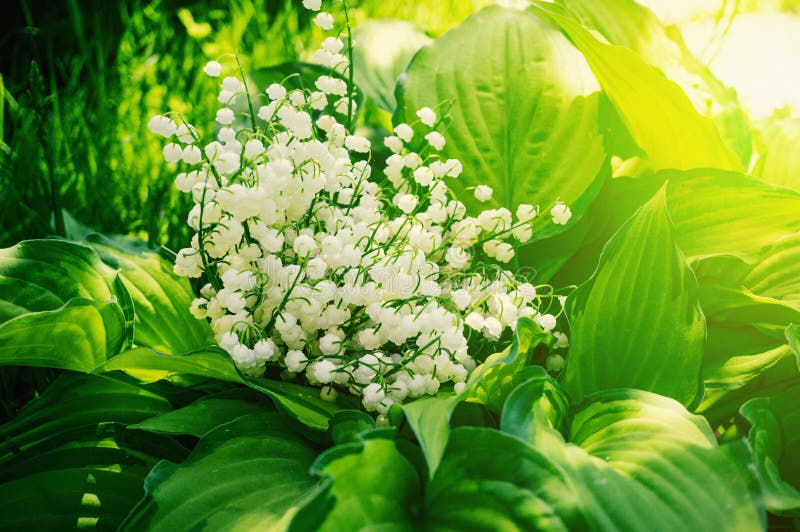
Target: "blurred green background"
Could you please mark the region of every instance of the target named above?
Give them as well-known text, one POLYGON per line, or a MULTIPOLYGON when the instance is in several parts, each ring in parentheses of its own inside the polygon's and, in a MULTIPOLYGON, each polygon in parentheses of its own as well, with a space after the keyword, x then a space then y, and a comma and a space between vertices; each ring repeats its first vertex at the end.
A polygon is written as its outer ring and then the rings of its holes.
MULTIPOLYGON (((117 2, 98 0, 70 0, 61 2, 21 1, 4 22, 0 71, 3 85, 2 154, 0 177, 0 245, 7 246, 23 239, 66 233, 75 219, 100 232, 137 235, 153 245, 166 245, 173 249, 182 247, 189 237, 184 221, 188 208, 173 186, 174 176, 161 157, 161 141, 146 128, 150 116, 174 109, 203 124, 216 110, 216 85, 200 71, 206 61, 236 52, 247 71, 299 59, 321 35, 305 9, 296 0, 243 0, 198 2, 125 0, 117 2), (64 221, 57 213, 65 209, 64 221)), ((486 2, 450 0, 434 2, 351 1, 354 24, 367 18, 398 18, 420 22, 432 35, 439 34, 486 2)), ((332 3, 336 11, 342 3, 332 3)))

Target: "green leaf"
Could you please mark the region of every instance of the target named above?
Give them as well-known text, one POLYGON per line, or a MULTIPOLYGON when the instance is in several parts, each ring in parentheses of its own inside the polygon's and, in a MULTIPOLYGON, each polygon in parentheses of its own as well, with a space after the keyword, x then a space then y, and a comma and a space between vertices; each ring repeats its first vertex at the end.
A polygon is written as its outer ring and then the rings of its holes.
POLYGON ((742 280, 743 285, 756 294, 777 299, 800 310, 800 276, 797 272, 797 264, 800 264, 800 233, 786 235, 764 251, 765 257, 751 268, 742 280))
POLYGON ((372 416, 362 411, 356 410, 341 410, 336 412, 330 422, 330 426, 331 438, 335 445, 358 442, 361 434, 374 428, 375 420, 372 416))
POLYGON ((155 253, 142 250, 137 252, 131 248, 124 249, 101 235, 95 234, 87 237, 87 242, 99 255, 103 261, 120 271, 122 281, 130 294, 135 308, 134 343, 139 346, 147 347, 166 353, 182 353, 214 345, 213 334, 207 322, 193 317, 189 311, 194 295, 187 280, 179 278, 172 272, 172 266, 155 253))
POLYGON ((468 381, 465 390, 465 399, 483 404, 496 413, 500 413, 509 394, 519 385, 535 375, 539 375, 542 368, 538 366, 529 366, 532 351, 540 345, 552 345, 552 336, 542 330, 540 326, 530 319, 520 319, 517 324, 512 344, 505 351, 491 355, 480 365, 473 372, 468 381))
POLYGON ((215 428, 243 416, 257 414, 274 408, 263 395, 248 389, 239 388, 202 397, 188 406, 164 413, 130 426, 131 428, 159 433, 192 435, 201 438, 215 428))
POLYGON ((0 365, 11 364, 60 368, 86 372, 130 345, 133 333, 133 317, 130 296, 114 270, 104 264, 93 250, 79 244, 57 240, 29 240, 0 251, 0 365))
POLYGON ((516 386, 538 371, 535 367, 527 367, 530 353, 540 344, 549 341, 550 336, 543 332, 539 326, 531 320, 526 318, 518 321, 512 344, 504 351, 490 356, 472 372, 465 389, 460 395, 443 395, 421 398, 403 405, 403 410, 407 420, 422 448, 430 476, 434 475, 447 445, 450 429, 449 422, 454 411, 460 402, 466 400, 480 403, 499 413, 506 398, 516 386))
POLYGON ((83 298, 100 302, 110 302, 115 295, 111 288, 116 272, 102 262, 95 252, 85 246, 61 240, 29 240, 0 251, 0 323, 28 313, 58 309, 73 298, 83 298))
POLYGON ((227 354, 219 348, 206 350, 202 350, 179 355, 165 354, 144 347, 128 350, 113 358, 94 370, 99 373, 117 370, 126 371, 145 371, 152 372, 152 381, 159 380, 172 374, 179 373, 205 377, 230 382, 243 382, 233 362, 227 354))
POLYGON ((503 407, 500 427, 503 432, 514 435, 539 447, 553 430, 562 435, 566 433, 569 411, 569 402, 558 384, 547 373, 544 368, 538 367, 537 375, 516 387, 508 397, 503 407))
POLYGON ((672 172, 665 173, 669 179, 667 194, 670 215, 675 227, 675 237, 684 254, 691 260, 714 254, 730 254, 752 263, 756 262, 763 257, 763 252, 782 240, 800 231, 800 193, 767 184, 737 173, 714 170, 698 170, 684 173, 672 172))
POLYGON ((754 294, 745 286, 745 278, 751 266, 734 256, 717 255, 696 261, 694 269, 700 286, 700 301, 708 326, 708 337, 703 370, 705 385, 710 389, 733 389, 741 387, 784 358, 791 355, 791 351, 786 343, 785 330, 788 324, 794 321, 800 322, 800 312, 779 300, 754 294))
POLYGON ((325 478, 327 482, 314 498, 310 499, 293 520, 289 530, 313 530, 333 532, 343 530, 386 530, 409 531, 418 530, 421 485, 419 476, 413 465, 399 450, 394 440, 375 437, 356 443, 337 446, 323 453, 314 464, 311 473, 325 478))
POLYGON ((558 1, 578 17, 584 27, 600 34, 611 44, 629 48, 649 64, 660 69, 672 81, 679 85, 689 98, 697 112, 712 119, 726 144, 737 154, 742 164, 749 165, 752 148, 750 129, 747 118, 737 101, 736 92, 722 84, 712 73, 706 65, 693 56, 684 43, 679 32, 667 29, 649 9, 633 0, 608 0, 601 2, 586 0, 562 0, 558 1))
POLYGON ((62 451, 58 458, 71 465, 31 473, 0 484, 0 530, 65 530, 79 528, 92 528, 96 530, 115 530, 143 493, 142 482, 155 461, 133 461, 125 450, 115 449, 113 440, 102 440, 98 442, 83 443, 77 448, 62 451))
POLYGON ((602 249, 607 242, 632 215, 656 193, 665 181, 657 176, 647 176, 643 178, 616 177, 605 182, 602 189, 587 211, 585 216, 575 223, 570 229, 553 237, 522 247, 519 251, 520 266, 533 268, 537 274, 536 279, 557 286, 574 286, 586 281, 592 274, 597 265, 602 249))
POLYGON ((771 118, 766 120, 764 124, 759 124, 759 139, 761 144, 756 162, 752 170, 752 175, 767 182, 800 191, 800 154, 796 148, 800 140, 800 117, 788 117, 779 119, 771 118))
POLYGON ((41 396, 27 405, 14 420, 0 428, 0 530, 32 529, 43 530, 87 527, 114 530, 143 494, 143 479, 159 457, 182 458, 186 454, 179 445, 154 435, 126 430, 125 426, 165 412, 171 407, 168 401, 137 386, 105 377, 64 373, 41 396))
MULTIPOLYGON (((757 470, 764 493, 765 505, 770 512, 785 515, 800 516, 800 451, 800 385, 796 385, 774 396, 754 398, 742 406, 741 413, 751 424, 749 439, 755 453, 757 470)), ((798 330, 796 325, 793 332, 794 342, 798 341, 798 330)))
POLYGON ((123 353, 112 359, 95 371, 106 372, 115 370, 134 371, 140 376, 142 371, 150 372, 153 381, 175 373, 194 375, 230 382, 242 383, 269 396, 283 410, 296 420, 313 429, 322 432, 327 431, 329 421, 336 411, 353 405, 346 402, 350 399, 344 397, 341 404, 328 402, 320 398, 318 389, 289 382, 266 379, 250 378, 239 372, 229 355, 219 348, 203 350, 180 355, 167 355, 145 348, 137 348, 123 353))
POLYGON ((267 379, 248 379, 244 382, 249 386, 264 393, 274 400, 276 405, 290 416, 306 426, 317 431, 323 432, 328 430, 331 418, 340 410, 358 408, 358 400, 353 396, 343 396, 335 403, 324 400, 320 396, 319 388, 302 385, 290 382, 267 379))
POLYGON ((357 86, 380 107, 389 112, 394 112, 397 104, 394 93, 398 80, 405 70, 414 54, 422 47, 428 44, 432 41, 418 25, 409 22, 398 20, 368 20, 355 28, 352 34, 355 45, 353 49, 354 79, 357 86))
POLYGON ((686 405, 694 404, 702 393, 700 375, 704 342, 704 322, 697 298, 697 285, 692 273, 675 244, 665 202, 665 192, 663 188, 629 220, 609 242, 603 251, 598 268, 592 278, 577 289, 567 300, 567 313, 571 326, 571 345, 565 372, 565 385, 570 396, 578 402, 586 395, 595 391, 616 388, 634 388, 651 391, 672 397, 686 405))
POLYGON ((651 393, 633 390, 614 390, 593 395, 587 404, 573 416, 569 429, 571 444, 560 448, 543 448, 543 452, 566 468, 593 528, 613 530, 757 530, 763 528, 763 516, 749 480, 725 451, 717 447, 713 432, 704 418, 688 413, 678 402, 651 393))
POLYGON ((435 476, 425 490, 426 513, 428 530, 585 530, 588 523, 581 514, 581 504, 563 470, 536 449, 517 438, 492 429, 467 427, 453 430, 446 454, 435 476))
POLYGON ((629 49, 603 43, 595 37, 570 14, 557 6, 538 1, 531 8, 541 16, 553 20, 585 58, 605 93, 614 105, 634 140, 645 153, 652 167, 656 170, 670 168, 684 169, 710 167, 734 170, 742 170, 742 164, 736 155, 723 143, 713 121, 697 113, 689 99, 680 87, 665 77, 661 71, 649 65, 638 55, 629 49))
POLYGON ((402 405, 404 414, 422 449, 428 468, 428 474, 432 477, 438 468, 447 445, 450 433, 450 419, 455 409, 463 399, 463 395, 443 395, 421 398, 402 405))
POLYGON ((65 373, 53 382, 41 396, 31 402, 11 421, 0 427, 0 463, 12 457, 15 453, 46 444, 58 445, 87 435, 96 436, 100 427, 105 424, 114 423, 130 425, 170 410, 170 403, 165 399, 138 386, 102 376, 65 373))
POLYGON ((162 462, 148 475, 145 485, 147 495, 122 525, 121 530, 187 530, 191 529, 228 530, 265 530, 282 527, 281 522, 292 514, 303 496, 315 485, 307 472, 318 452, 313 446, 289 430, 276 412, 241 417, 212 431, 203 438, 187 460, 180 464, 162 462))
POLYGON ((563 433, 569 434, 570 441, 566 444, 559 430, 553 430, 553 420, 564 419, 561 406, 552 410, 552 397, 558 397, 558 388, 551 384, 549 394, 539 393, 541 382, 521 386, 508 403, 509 414, 514 414, 503 426, 524 439, 563 470, 576 506, 588 524, 580 528, 600 530, 661 530, 760 529, 763 517, 751 479, 727 449, 718 448, 713 432, 703 417, 691 414, 674 400, 643 391, 619 389, 593 394, 576 410, 563 433), (534 401, 526 407, 521 401, 527 394, 534 401))
MULTIPOLYGON (((599 94, 597 85, 583 58, 560 33, 531 13, 490 5, 418 52, 409 66, 405 80, 398 87, 398 109, 394 122, 417 122, 416 111, 425 106, 437 108, 447 121, 447 144, 441 154, 443 158, 458 158, 464 165, 463 175, 447 183, 472 211, 501 206, 514 210, 520 202, 538 205, 547 210, 558 201, 567 202, 577 220, 596 195, 603 180, 609 173, 599 122, 599 94), (493 201, 483 204, 477 202, 469 188, 487 184, 494 189, 493 201)), ((536 240, 562 231, 564 227, 547 221, 533 233, 536 240)))
POLYGON ((17 365, 49 367, 87 372, 121 351, 129 341, 129 330, 122 309, 116 302, 97 302, 81 298, 74 298, 59 309, 24 314, 4 322, 0 327, 0 365, 17 365))

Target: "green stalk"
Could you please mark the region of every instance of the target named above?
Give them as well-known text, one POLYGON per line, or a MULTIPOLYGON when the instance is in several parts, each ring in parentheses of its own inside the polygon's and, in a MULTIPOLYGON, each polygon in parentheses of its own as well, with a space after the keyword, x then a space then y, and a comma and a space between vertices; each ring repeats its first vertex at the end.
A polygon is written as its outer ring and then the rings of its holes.
POLYGON ((348 41, 348 104, 347 129, 349 133, 353 134, 353 126, 352 122, 353 112, 354 76, 353 51, 353 45, 351 27, 347 5, 347 0, 343 0, 343 3, 348 41))

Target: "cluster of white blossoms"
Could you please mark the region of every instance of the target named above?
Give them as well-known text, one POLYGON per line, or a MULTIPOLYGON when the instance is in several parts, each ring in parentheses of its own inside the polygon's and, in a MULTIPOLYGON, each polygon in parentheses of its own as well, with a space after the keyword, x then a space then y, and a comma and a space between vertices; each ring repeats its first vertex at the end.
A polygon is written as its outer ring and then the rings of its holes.
MULTIPOLYGON (((174 271, 181 276, 209 279, 190 309, 197 318, 209 320, 218 342, 246 374, 260 375, 270 366, 320 387, 322 397, 331 400, 342 390, 359 396, 367 410, 383 413, 394 403, 437 392, 441 384, 451 382, 458 393, 477 362, 471 355, 491 347, 523 317, 532 317, 546 332, 556 328, 556 315, 540 312, 558 303, 555 295, 520 279, 500 265, 515 257, 513 242, 529 241, 537 208, 522 204, 513 213, 504 208, 488 209, 473 217, 445 184, 462 174, 461 162, 439 156, 446 138, 434 129, 441 123, 433 108, 419 109, 417 122, 398 125, 384 143, 393 152, 380 172, 370 167, 370 140, 348 132, 353 88, 340 75, 349 69, 340 38, 329 37, 314 57, 331 71, 317 79, 313 88, 291 90, 274 83, 257 97, 250 96, 244 78, 225 77, 220 86, 216 140, 203 144, 195 127, 164 115, 151 119, 151 130, 171 140, 164 148, 165 160, 184 164, 174 183, 195 200, 187 221, 195 232, 191 245, 178 253, 174 271), (236 112, 236 102, 247 100, 249 112, 236 112)), ((558 203, 551 212, 554 223, 566 223, 568 207, 558 203)), ((322 29, 332 27, 331 16, 321 12, 314 20, 322 29)), ((481 185, 473 193, 482 202, 491 198, 492 189, 481 185)), ((220 77, 222 66, 212 61, 203 70, 211 77, 220 77)), ((305 8, 320 10, 320 0, 303 0, 305 8)), ((562 345, 567 337, 557 332, 562 345)))

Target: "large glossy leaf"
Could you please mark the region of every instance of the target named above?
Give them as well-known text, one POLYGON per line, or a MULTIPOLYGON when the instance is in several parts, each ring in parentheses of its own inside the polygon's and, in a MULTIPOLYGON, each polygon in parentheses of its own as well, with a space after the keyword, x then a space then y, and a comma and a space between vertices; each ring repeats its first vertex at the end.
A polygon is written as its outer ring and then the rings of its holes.
POLYGON ((752 170, 752 175, 768 182, 796 190, 800 190, 800 153, 796 148, 800 140, 800 118, 796 117, 766 119, 765 123, 760 124, 759 133, 760 146, 757 160, 752 170))
POLYGON ((743 405, 741 413, 751 424, 749 438, 756 457, 756 464, 764 492, 766 508, 773 513, 800 516, 800 384, 796 384, 788 389, 772 396, 753 399, 743 405))
MULTIPOLYGON (((143 493, 143 481, 155 461, 151 459, 134 458, 125 450, 118 448, 112 438, 95 442, 84 442, 75 446, 57 450, 58 454, 52 457, 61 462, 60 466, 28 473, 0 485, 0 530, 65 530, 79 528, 90 528, 96 530, 115 530, 143 493)), ((44 454, 43 459, 52 458, 44 454)))
POLYGON ((678 32, 668 30, 648 8, 633 0, 608 0, 601 2, 586 0, 558 0, 560 4, 565 6, 579 19, 583 26, 600 34, 611 44, 626 47, 637 53, 644 61, 660 70, 686 93, 697 112, 712 119, 720 132, 723 140, 738 156, 743 166, 749 164, 752 149, 751 136, 747 118, 737 101, 736 92, 722 84, 712 73, 709 68, 690 53, 678 32))
MULTIPOLYGON (((424 106, 435 108, 445 103, 449 120, 446 132, 448 142, 441 156, 459 158, 465 167, 461 177, 448 183, 472 210, 482 210, 488 206, 503 206, 513 210, 519 203, 530 203, 547 209, 558 200, 568 203, 577 218, 582 215, 608 171, 599 122, 599 94, 597 85, 583 58, 558 31, 531 13, 491 5, 418 52, 409 66, 406 79, 398 88, 398 110, 395 122, 417 122, 416 111, 424 106), (479 204, 467 188, 489 184, 494 190, 493 200, 486 204, 479 204)), ((565 227, 545 222, 533 237, 538 239, 560 232, 565 227)))
POLYGON ((194 296, 187 280, 179 278, 172 272, 172 266, 154 252, 130 248, 124 249, 105 237, 95 234, 86 240, 105 262, 119 271, 123 282, 133 301, 135 312, 134 344, 168 353, 182 353, 214 345, 213 335, 207 321, 194 318, 188 310, 194 296))
POLYGON ((100 376, 64 374, 38 398, 29 404, 14 420, 0 427, 0 519, 1 530, 48 530, 90 527, 100 530, 114 530, 143 494, 143 479, 159 457, 179 459, 185 455, 184 450, 173 442, 153 435, 127 430, 126 426, 167 411, 171 406, 168 401, 137 386, 100 376))
POLYGON ((519 437, 537 447, 546 441, 553 430, 565 436, 567 430, 567 423, 569 419, 569 401, 558 384, 547 373, 543 368, 539 367, 536 375, 527 381, 517 386, 509 396, 503 407, 500 427, 502 431, 519 437))
POLYGON ((605 93, 614 105, 634 140, 646 154, 648 160, 654 169, 676 168, 683 169, 711 167, 735 170, 742 170, 742 163, 732 150, 725 145, 712 121, 697 112, 689 99, 679 86, 665 77, 661 71, 651 66, 630 49, 601 42, 585 28, 568 12, 551 4, 537 1, 532 8, 543 17, 553 20, 586 59, 605 93))
POLYGON ((765 257, 750 268, 741 283, 754 293, 764 296, 777 299, 800 310, 800 278, 797 267, 800 262, 800 232, 784 236, 773 245, 767 248, 764 253, 765 257))
POLYGON ((757 530, 762 528, 764 518, 750 479, 724 449, 717 447, 713 433, 704 418, 690 414, 676 401, 650 393, 630 390, 615 390, 594 395, 586 405, 574 414, 569 428, 570 444, 558 447, 556 437, 551 446, 541 448, 542 452, 565 467, 593 529, 609 530, 757 530))
POLYGON ((563 403, 554 384, 542 388, 542 382, 523 385, 510 399, 504 417, 503 429, 522 437, 563 469, 577 500, 576 504, 589 525, 584 528, 599 530, 660 530, 759 529, 763 517, 753 485, 753 480, 730 455, 727 449, 718 448, 710 427, 703 417, 690 414, 675 400, 638 390, 613 390, 594 394, 574 412, 566 430, 557 431, 558 420, 565 421, 563 408, 551 408, 563 403), (521 399, 528 395, 533 402, 526 408, 521 399), (569 442, 565 443, 562 433, 569 435, 569 442))
POLYGON ((528 365, 531 352, 540 344, 549 342, 551 337, 529 318, 519 320, 512 343, 506 350, 489 356, 484 362, 473 371, 463 392, 459 395, 441 395, 434 397, 421 398, 403 405, 405 416, 420 444, 427 463, 429 474, 434 475, 446 447, 450 431, 449 421, 458 404, 465 400, 480 403, 499 413, 506 398, 514 388, 540 369, 528 365))
POLYGON ((0 365, 10 364, 49 367, 87 371, 130 345, 133 333, 133 311, 130 296, 114 270, 105 265, 91 248, 70 242, 55 240, 31 240, 0 251, 0 365))
POLYGON ((138 386, 102 376, 65 373, 58 378, 41 396, 30 403, 10 422, 0 426, 0 463, 12 457, 14 453, 26 450, 33 446, 40 446, 49 442, 56 445, 79 438, 83 435, 96 435, 103 424, 115 423, 129 425, 168 411, 171 407, 167 400, 138 386))
POLYGON ((581 503, 563 469, 537 450, 517 438, 492 429, 465 427, 454 430, 445 456, 435 477, 426 488, 426 506, 429 528, 434 530, 588 530, 588 523, 582 514, 581 503))
POLYGON ((238 388, 202 397, 188 406, 160 414, 129 427, 158 433, 191 435, 200 438, 219 426, 246 415, 258 414, 275 408, 266 397, 246 388, 238 388))
POLYGON ((705 385, 710 389, 731 389, 740 388, 785 357, 792 355, 785 336, 785 329, 791 322, 800 322, 800 311, 778 299, 755 294, 746 286, 746 278, 752 266, 732 255, 715 255, 695 262, 694 270, 697 276, 700 288, 700 301, 708 326, 708 339, 703 369, 705 385))
POLYGON ((111 288, 116 274, 114 270, 103 263, 94 251, 85 246, 61 240, 29 240, 0 251, 0 322, 32 312, 55 310, 74 298, 83 298, 96 301, 110 301, 116 295, 111 288))
POLYGON ((326 483, 314 498, 310 499, 293 520, 289 531, 317 530, 334 532, 342 530, 386 530, 409 531, 418 530, 421 493, 420 478, 411 461, 400 452, 392 439, 380 438, 371 438, 360 442, 338 446, 322 454, 314 464, 311 472, 326 479, 326 483))
POLYGON ((712 170, 697 170, 684 173, 670 172, 667 194, 670 215, 674 223, 676 239, 684 254, 690 259, 715 254, 732 254, 752 263, 761 259, 765 250, 800 231, 800 218, 796 215, 800 210, 800 193, 764 183, 741 174, 712 170))
POLYGON ((88 372, 121 351, 129 340, 129 330, 121 306, 114 302, 97 302, 81 298, 74 298, 59 309, 25 314, 4 322, 0 327, 0 365, 16 365, 48 367, 88 372))
POLYGON ((432 41, 418 25, 409 22, 398 20, 369 20, 356 27, 353 31, 353 59, 355 83, 364 93, 386 111, 394 112, 396 108, 395 90, 398 80, 405 70, 414 54, 422 47, 428 44, 432 41))
POLYGON ((267 413, 245 416, 212 431, 203 438, 187 460, 179 464, 162 462, 148 475, 145 485, 147 495, 123 524, 122 530, 187 530, 191 529, 264 530, 277 525, 292 513, 302 498, 315 484, 308 471, 317 453, 316 448, 289 430, 278 413, 267 413))
POLYGON ((703 317, 698 303, 696 280, 675 243, 662 189, 626 223, 605 247, 598 267, 592 278, 577 289, 567 300, 567 312, 571 326, 571 345, 565 372, 565 384, 568 392, 577 402, 587 394, 601 390, 627 387, 651 391, 672 397, 686 405, 692 405, 701 395, 700 376, 705 331, 703 317))
POLYGON ((326 431, 331 417, 340 409, 354 407, 349 397, 345 397, 338 403, 331 403, 320 398, 318 389, 294 383, 267 379, 259 379, 247 377, 238 371, 230 357, 219 348, 198 351, 180 355, 167 355, 145 348, 137 348, 125 352, 110 360, 96 371, 103 372, 116 370, 133 371, 140 375, 142 371, 149 373, 154 381, 172 374, 186 374, 245 384, 269 396, 282 409, 303 424, 318 431, 326 431))

